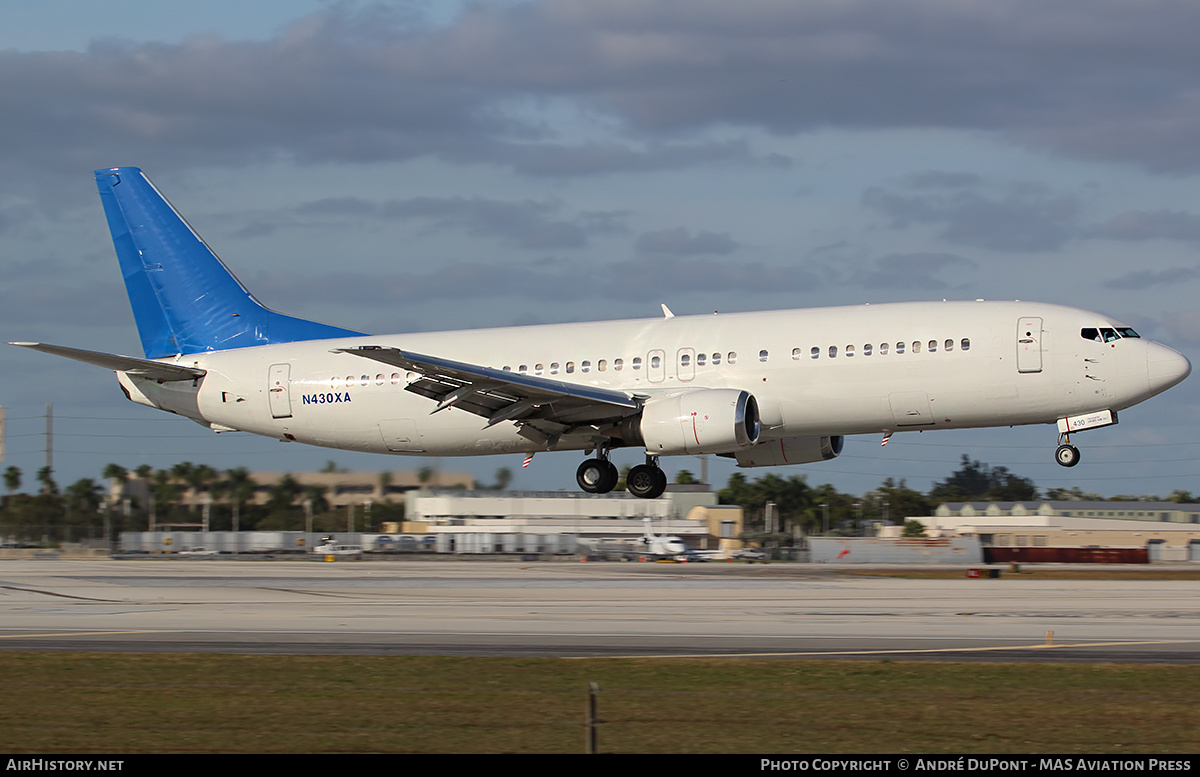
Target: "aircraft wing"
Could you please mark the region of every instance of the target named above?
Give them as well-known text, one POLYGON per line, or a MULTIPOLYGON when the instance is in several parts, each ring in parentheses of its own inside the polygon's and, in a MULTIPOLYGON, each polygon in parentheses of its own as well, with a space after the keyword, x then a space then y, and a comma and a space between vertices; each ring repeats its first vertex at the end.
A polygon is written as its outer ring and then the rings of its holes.
POLYGON ((33 342, 10 342, 9 344, 60 356, 135 376, 148 378, 162 382, 190 380, 195 380, 207 374, 204 369, 160 362, 139 358, 33 342))
POLYGON ((438 402, 430 413, 456 407, 488 419, 487 427, 508 420, 527 423, 551 437, 577 427, 617 422, 641 406, 644 397, 610 389, 564 382, 445 359, 382 346, 362 346, 335 350, 391 365, 418 374, 418 378, 407 385, 406 390, 425 396, 438 402))

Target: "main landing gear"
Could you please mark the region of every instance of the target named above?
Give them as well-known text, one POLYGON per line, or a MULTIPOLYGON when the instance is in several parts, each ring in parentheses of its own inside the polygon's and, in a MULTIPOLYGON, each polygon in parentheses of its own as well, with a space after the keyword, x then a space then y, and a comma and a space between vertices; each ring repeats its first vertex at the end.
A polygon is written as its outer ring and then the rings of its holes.
MULTIPOLYGON (((601 451, 597 457, 583 462, 577 470, 576 477, 578 485, 584 492, 598 494, 611 492, 619 480, 619 471, 609 460, 607 451, 601 451)), ((626 488, 629 493, 639 498, 650 499, 658 498, 665 490, 667 483, 666 475, 657 464, 657 458, 647 456, 647 463, 631 468, 626 478, 626 488)))
POLYGON ((626 485, 627 491, 637 497, 647 499, 655 499, 662 495, 666 488, 667 482, 666 475, 657 464, 657 457, 647 456, 647 463, 633 467, 626 476, 626 485))
POLYGON ((607 493, 613 490, 619 479, 619 473, 616 467, 608 460, 608 451, 601 451, 598 457, 584 461, 577 470, 576 476, 579 487, 587 493, 607 493))
POLYGON ((1055 456, 1056 462, 1063 467, 1073 467, 1077 465, 1081 459, 1080 451, 1074 446, 1070 444, 1069 434, 1064 433, 1059 435, 1059 445, 1056 451, 1055 456))

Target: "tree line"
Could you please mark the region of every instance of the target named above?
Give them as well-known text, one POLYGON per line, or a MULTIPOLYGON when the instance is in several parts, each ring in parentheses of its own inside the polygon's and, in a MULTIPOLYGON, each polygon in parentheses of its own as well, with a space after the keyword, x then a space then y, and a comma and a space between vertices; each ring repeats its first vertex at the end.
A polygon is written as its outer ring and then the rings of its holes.
MULTIPOLYGON (((101 472, 108 485, 86 477, 61 490, 48 467, 41 468, 27 491, 23 471, 11 465, 4 472, 5 495, 0 510, 0 540, 42 544, 114 537, 121 531, 141 531, 169 524, 199 524, 206 509, 209 530, 300 530, 311 520, 314 531, 346 531, 347 513, 330 509, 326 486, 302 485, 289 474, 269 488, 265 501, 256 498, 260 486, 244 466, 222 471, 185 461, 163 470, 143 465, 132 470, 110 463, 101 472), (136 496, 126 489, 135 476, 146 485, 136 496)), ((1072 488, 1053 488, 1041 493, 1033 481, 1000 466, 991 466, 963 454, 958 469, 923 493, 909 487, 904 479, 886 478, 879 486, 860 495, 843 493, 830 484, 810 486, 805 475, 782 476, 771 473, 750 481, 743 472, 735 472, 718 494, 719 503, 743 506, 748 531, 762 539, 791 537, 799 533, 858 534, 865 523, 880 522, 903 525, 908 518, 931 515, 940 503, 965 501, 1106 500, 1103 496, 1072 488)), ((377 531, 383 522, 403 520, 403 503, 380 502, 355 517, 354 531, 377 531)), ((1188 490, 1176 490, 1163 500, 1155 495, 1118 495, 1108 501, 1196 501, 1188 490)), ((500 468, 493 483, 477 487, 504 491, 511 481, 511 470, 500 468)), ((681 469, 674 480, 678 483, 696 483, 694 475, 681 469)), ((428 482, 431 470, 425 467, 417 473, 419 482, 428 482)), ((380 473, 385 488, 390 474, 380 473)), ((332 461, 323 471, 337 471, 332 461)))

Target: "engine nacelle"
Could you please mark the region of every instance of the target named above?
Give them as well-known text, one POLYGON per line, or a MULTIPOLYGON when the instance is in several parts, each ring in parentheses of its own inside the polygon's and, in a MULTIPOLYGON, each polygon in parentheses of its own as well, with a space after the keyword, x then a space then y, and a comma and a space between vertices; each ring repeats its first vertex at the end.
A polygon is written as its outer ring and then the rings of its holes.
POLYGON ((700 389, 690 392, 648 401, 643 407, 641 414, 627 421, 622 431, 626 442, 644 445, 650 455, 689 455, 709 453, 729 453, 753 446, 759 439, 760 423, 757 401, 749 392, 733 389, 700 389))
POLYGON ((844 438, 840 436, 813 436, 809 437, 794 437, 765 440, 746 450, 740 450, 730 455, 736 459, 739 467, 743 468, 808 463, 836 458, 842 451, 844 438))

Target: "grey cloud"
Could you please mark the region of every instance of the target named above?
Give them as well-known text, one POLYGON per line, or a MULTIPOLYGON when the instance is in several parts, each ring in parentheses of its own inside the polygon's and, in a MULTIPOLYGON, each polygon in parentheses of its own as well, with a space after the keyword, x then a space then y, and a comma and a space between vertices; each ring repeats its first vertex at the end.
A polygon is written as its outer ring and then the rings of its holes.
POLYGON ((504 164, 533 175, 576 175, 710 163, 786 164, 734 144, 694 141, 695 131, 710 127, 753 127, 780 134, 832 128, 878 129, 935 127, 993 132, 1062 154, 1132 162, 1163 172, 1200 170, 1200 65, 1193 34, 1200 26, 1200 6, 1188 0, 1071 1, 1048 6, 1040 0, 1013 0, 997 5, 926 0, 797 3, 790 0, 619 2, 533 0, 522 3, 466 5, 461 15, 442 27, 424 23, 386 3, 338 3, 298 21, 272 40, 243 42, 199 37, 180 44, 100 42, 83 52, 0 52, 0 146, 9 161, 59 171, 133 162, 160 168, 199 164, 231 166, 278 158, 363 163, 437 155, 450 160, 504 164), (612 143, 564 144, 560 127, 536 105, 565 104, 591 115, 622 140, 612 143))
POLYGON ((600 296, 632 300, 659 300, 665 288, 673 293, 802 293, 822 287, 822 281, 808 269, 760 263, 728 262, 707 258, 659 255, 604 264, 570 260, 556 260, 495 264, 471 262, 445 263, 423 270, 371 274, 341 271, 317 276, 302 276, 290 271, 259 273, 249 278, 249 286, 270 307, 273 299, 287 299, 291 305, 397 306, 406 303, 461 302, 465 300, 503 298, 564 302, 600 296))
POLYGON ((706 254, 727 255, 739 249, 739 244, 726 234, 719 234, 708 232, 701 232, 694 236, 684 228, 671 229, 640 234, 636 242, 636 249, 643 253, 660 253, 680 255, 691 255, 706 254))
POLYGON ((1190 281, 1200 276, 1200 271, 1195 268, 1186 268, 1178 267, 1159 271, 1151 270, 1138 270, 1104 282, 1103 286, 1110 288, 1125 290, 1139 290, 1155 286, 1170 285, 1190 281))
POLYGON ((947 171, 935 171, 931 170, 912 174, 906 177, 904 182, 909 188, 922 189, 953 189, 976 186, 984 182, 978 174, 947 171))
POLYGON ((1165 316, 1163 325, 1169 336, 1163 339, 1168 342, 1186 345, 1200 345, 1200 309, 1165 316))
POLYGON ((1160 239, 1187 241, 1200 241, 1200 215, 1177 211, 1159 210, 1157 211, 1129 211, 1116 216, 1092 230, 1092 234, 1099 237, 1129 241, 1160 239))
POLYGON ((853 283, 871 288, 944 290, 958 286, 965 275, 976 269, 975 263, 957 255, 941 253, 913 253, 909 254, 894 254, 878 258, 869 269, 860 270, 853 275, 853 283))
POLYGON ((907 194, 874 187, 863 193, 863 205, 890 216, 892 228, 902 229, 914 224, 929 224, 941 227, 940 237, 951 243, 1008 252, 1049 251, 1058 249, 1075 234, 1074 221, 1078 207, 1074 199, 1063 196, 1047 196, 1038 191, 1012 191, 1000 197, 986 196, 975 191, 963 190, 942 194, 907 194))
POLYGON ((374 202, 356 197, 336 197, 303 203, 288 211, 235 215, 245 224, 232 234, 242 237, 253 237, 271 233, 278 229, 314 224, 313 218, 329 221, 352 220, 384 222, 403 220, 427 223, 430 229, 440 231, 459 231, 475 237, 496 238, 529 249, 563 249, 584 247, 592 236, 624 233, 627 229, 624 224, 625 212, 586 211, 564 219, 553 218, 563 207, 559 202, 503 201, 477 197, 415 198, 374 202))

